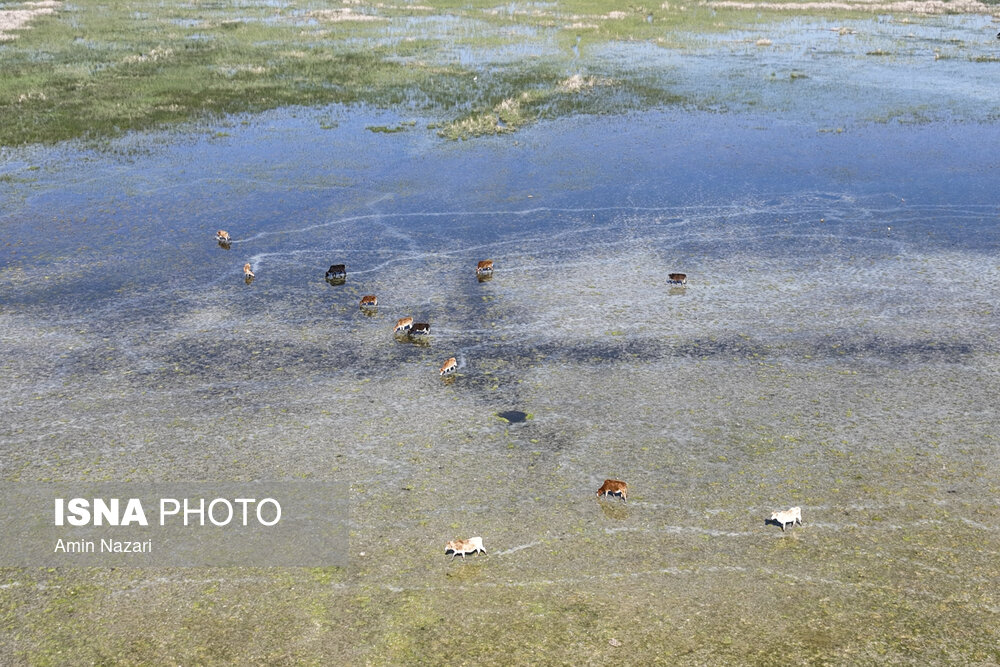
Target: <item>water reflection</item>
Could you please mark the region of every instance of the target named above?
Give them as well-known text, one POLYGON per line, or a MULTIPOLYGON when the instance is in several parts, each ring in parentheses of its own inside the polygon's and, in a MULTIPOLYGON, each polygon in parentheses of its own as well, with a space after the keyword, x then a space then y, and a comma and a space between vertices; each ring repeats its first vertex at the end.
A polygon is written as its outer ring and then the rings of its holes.
POLYGON ((630 511, 629 507, 626 503, 617 502, 613 499, 598 499, 597 503, 606 518, 617 521, 622 521, 630 518, 630 511))
POLYGON ((497 416, 511 423, 521 423, 526 421, 528 417, 528 414, 522 411, 514 410, 511 410, 498 413, 497 416))

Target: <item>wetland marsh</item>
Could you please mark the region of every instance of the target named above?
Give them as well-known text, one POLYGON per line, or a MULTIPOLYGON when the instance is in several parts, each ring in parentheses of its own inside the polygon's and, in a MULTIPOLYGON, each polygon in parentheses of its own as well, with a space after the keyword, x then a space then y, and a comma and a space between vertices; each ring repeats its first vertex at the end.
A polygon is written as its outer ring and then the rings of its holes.
POLYGON ((995 19, 988 14, 889 17, 828 9, 797 18, 766 10, 653 7, 611 19, 605 3, 405 6, 304 3, 124 3, 102 17, 81 1, 1 44, 5 122, 0 163, 0 449, 3 481, 340 479, 351 483, 350 565, 325 569, 0 569, 0 662, 15 664, 574 664, 893 663, 998 662, 1000 495, 996 396, 1000 395, 997 284, 1000 280, 995 19), (133 89, 84 66, 66 38, 94 24, 87 57, 105 62, 145 53, 133 89), (391 327, 403 315, 431 324, 431 337, 417 345, 393 338, 391 327), (451 561, 446 541, 480 535, 489 554, 451 561), (772 511, 801 505, 804 525, 782 530, 763 524, 772 511), (605 477, 629 481, 629 502, 594 498, 605 477), (162 104, 183 106, 159 117, 143 96, 169 80, 162 104), (183 75, 171 70, 178 47, 170 39, 198 45, 183 75), (337 262, 348 265, 344 285, 327 284, 323 272, 337 262), (492 280, 476 281, 476 261, 494 259, 492 280), (365 294, 379 295, 374 317, 357 308, 365 294), (453 355, 460 369, 443 380, 437 368, 453 355), (217 228, 233 235, 228 251, 214 242, 217 228), (689 274, 684 289, 668 283, 672 270, 689 274), (66 88, 50 94, 47 76, 62 77, 66 88), (126 41, 111 27, 133 22, 126 41), (203 78, 205 66, 234 69, 203 78))

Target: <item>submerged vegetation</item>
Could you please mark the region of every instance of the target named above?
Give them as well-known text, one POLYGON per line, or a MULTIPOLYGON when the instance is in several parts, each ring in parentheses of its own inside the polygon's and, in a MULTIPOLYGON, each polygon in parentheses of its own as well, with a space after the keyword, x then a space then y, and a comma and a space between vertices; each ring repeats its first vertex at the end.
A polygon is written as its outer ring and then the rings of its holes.
POLYGON ((420 4, 266 0, 47 2, 47 9, 0 41, 0 145, 113 137, 137 129, 203 121, 192 129, 115 142, 8 150, 1 170, 0 335, 10 350, 0 361, 0 435, 4 481, 333 478, 350 481, 350 562, 345 568, 0 568, 0 664, 330 664, 587 664, 915 664, 1000 662, 1000 514, 994 403, 1000 384, 995 285, 1000 275, 991 124, 914 127, 947 111, 977 119, 994 113, 995 29, 987 16, 923 26, 844 10, 816 9, 826 19, 796 24, 771 3, 751 10, 714 4, 417 0, 420 4), (458 146, 432 139, 506 135, 541 119, 662 106, 785 114, 649 113, 576 119, 525 133, 527 139, 458 146), (434 324, 431 340, 405 345, 390 336, 392 321, 406 313, 434 324), (446 540, 482 535, 490 555, 453 560, 442 552, 446 540), (763 519, 791 505, 803 507, 805 525, 784 533, 763 519), (628 479, 629 503, 596 499, 600 479, 628 479), (215 116, 294 105, 332 105, 234 120, 215 116), (347 262, 350 277, 334 286, 321 279, 331 262, 347 262), (486 257, 497 259, 496 277, 479 283, 471 269, 486 257), (359 311, 364 294, 380 294, 381 313, 359 311), (437 368, 452 354, 462 363, 443 381, 437 368), (692 285, 679 288, 665 271, 690 271, 692 285), (239 270, 249 260, 259 277, 251 288, 239 270), (219 228, 232 231, 232 246, 214 240, 219 228))
MULTIPOLYGON (((425 3, 324 3, 296 0, 231 3, 217 2, 189 3, 146 0, 118 3, 81 0, 71 3, 50 1, 31 19, 4 33, 0 46, 0 114, 0 146, 113 136, 124 132, 220 114, 258 111, 285 106, 360 103, 439 116, 440 135, 453 138, 510 132, 535 120, 575 113, 604 113, 680 102, 717 109, 718 92, 678 93, 665 70, 651 71, 640 62, 625 65, 607 54, 607 46, 617 43, 644 44, 684 52, 698 46, 700 35, 748 29, 788 17, 779 3, 744 7, 736 3, 622 5, 610 0, 499 4, 481 1, 430 0, 425 3)), ((816 3, 815 14, 852 16, 851 12, 816 3)), ((0 12, 23 9, 27 4, 0 2, 0 12)), ((771 39, 759 38, 754 44, 771 46, 771 39)), ((718 82, 731 87, 736 79, 718 82)))
POLYGON ((560 87, 571 51, 480 70, 451 56, 455 48, 535 47, 549 38, 529 31, 511 35, 510 28, 538 23, 533 17, 498 16, 486 9, 455 8, 444 2, 438 8, 406 6, 352 7, 330 10, 308 2, 242 3, 235 8, 226 3, 135 2, 110 4, 85 1, 60 4, 51 14, 39 15, 0 46, 4 76, 0 84, 0 108, 6 120, 0 129, 0 145, 107 136, 212 114, 258 111, 281 106, 363 102, 379 106, 443 114, 455 120, 442 133, 452 136, 483 134, 490 124, 483 117, 499 110, 502 119, 488 131, 511 129, 537 118, 573 111, 601 111, 670 99, 666 92, 626 76, 598 95, 575 95, 560 87), (446 22, 447 17, 476 15, 474 29, 456 36, 446 22))

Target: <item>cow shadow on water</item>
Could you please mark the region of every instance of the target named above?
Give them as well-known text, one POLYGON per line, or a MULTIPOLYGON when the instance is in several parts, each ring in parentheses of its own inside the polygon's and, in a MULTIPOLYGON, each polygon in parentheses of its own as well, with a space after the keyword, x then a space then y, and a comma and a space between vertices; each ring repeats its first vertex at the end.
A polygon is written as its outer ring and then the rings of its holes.
MULTIPOLYGON (((782 529, 782 532, 785 533, 791 532, 791 528, 795 527, 797 525, 795 523, 789 524, 787 523, 782 526, 781 522, 776 519, 768 518, 764 520, 764 525, 767 526, 772 525, 782 529)), ((798 524, 799 527, 803 524, 798 524)))
POLYGON ((431 341, 428 336, 414 336, 407 334, 400 333, 395 335, 395 341, 402 345, 411 345, 422 348, 427 348, 431 347, 431 341))
POLYGON ((599 498, 597 502, 599 507, 606 518, 616 521, 622 521, 627 519, 632 515, 628 505, 614 498, 599 498))

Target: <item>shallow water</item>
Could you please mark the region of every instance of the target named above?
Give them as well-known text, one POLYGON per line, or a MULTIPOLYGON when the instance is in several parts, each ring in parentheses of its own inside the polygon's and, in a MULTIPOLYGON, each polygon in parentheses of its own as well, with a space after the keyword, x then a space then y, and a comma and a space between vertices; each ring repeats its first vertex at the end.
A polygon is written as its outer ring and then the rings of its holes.
MULTIPOLYGON (((677 610, 715 600, 677 645, 709 661, 749 655, 759 633, 733 619, 751 614, 791 637, 793 655, 811 655, 813 636, 780 621, 789 612, 805 615, 831 643, 824 650, 934 656, 938 644, 916 640, 905 651, 892 642, 903 625, 919 633, 960 619, 992 637, 998 525, 996 449, 998 221, 991 125, 877 126, 837 135, 763 117, 656 112, 544 124, 509 140, 446 144, 419 132, 385 136, 364 131, 371 114, 328 110, 266 115, 212 138, 136 137, 101 155, 69 147, 21 156, 38 180, 18 188, 3 220, 11 243, 3 248, 3 472, 5 479, 255 479, 304 475, 353 481, 352 564, 340 588, 299 581, 307 596, 375 596, 355 613, 383 615, 407 599, 435 619, 446 595, 471 601, 490 590, 494 604, 457 624, 437 620, 415 656, 462 630, 491 636, 456 644, 491 654, 523 635, 493 627, 529 597, 546 623, 586 624, 557 601, 573 595, 584 617, 611 594, 651 610, 637 621, 612 614, 587 631, 602 640, 587 650, 611 651, 610 638, 637 643, 659 623, 681 623, 677 610), (483 534, 490 556, 453 565, 440 555, 444 540, 483 534), (432 323, 431 337, 420 345, 392 337, 391 324, 404 314, 432 323), (854 634, 854 624, 899 603, 908 609, 867 640, 854 634), (773 509, 801 504, 806 524, 784 533, 762 522, 773 509), (630 481, 630 503, 593 499, 605 476, 630 481), (344 286, 324 282, 325 267, 344 261, 349 271, 344 286), (731 644, 710 651, 704 641, 721 625, 731 628, 731 644), (492 280, 477 282, 474 262, 489 257, 497 263, 492 280), (450 355, 461 362, 457 375, 442 382, 435 369, 450 355), (379 313, 368 318, 356 306, 367 292, 379 295, 379 313), (799 590, 799 598, 774 598, 767 581, 799 590), (212 240, 216 228, 228 229, 235 240, 227 251, 212 240), (667 284, 672 270, 689 274, 685 289, 667 284), (258 278, 246 286, 239 267, 250 260, 258 278), (318 133, 317 118, 332 114, 339 126, 318 133), (531 416, 518 424, 497 417, 512 410, 531 416), (823 615, 801 607, 809 600, 830 607, 823 615)), ((124 633, 133 622, 101 601, 114 594, 141 610, 205 577, 80 575, 67 579, 96 586, 85 617, 109 620, 124 633)), ((371 625, 357 653, 378 660, 410 655, 392 641, 412 620, 406 614, 371 625)), ((239 586, 250 599, 238 623, 255 623, 276 582, 266 571, 239 586)), ((559 635, 540 631, 537 644, 566 657, 578 654, 559 635)), ((10 594, 30 612, 48 598, 15 587, 10 594)), ((948 647, 975 656, 981 641, 958 638, 948 647)), ((337 633, 319 633, 309 647, 340 645, 337 633)), ((209 579, 224 587, 242 576, 226 571, 209 579)), ((28 653, 52 639, 37 628, 28 653)), ((292 603, 282 624, 305 622, 292 603)), ((7 575, 28 586, 36 574, 7 575)))
POLYGON ((644 67, 651 77, 666 72, 676 93, 707 108, 745 112, 770 111, 817 123, 819 128, 833 130, 859 123, 897 121, 911 123, 957 118, 996 122, 997 41, 995 20, 985 16, 940 16, 896 20, 891 17, 828 19, 790 17, 784 21, 713 34, 667 33, 654 42, 636 44, 615 42, 595 48, 594 58, 617 67, 644 67))
POLYGON ((129 135, 101 153, 72 145, 9 152, 4 159, 0 295, 0 472, 5 480, 89 479, 144 480, 339 478, 352 482, 352 565, 336 571, 176 570, 141 572, 6 570, 2 596, 20 637, 0 650, 15 659, 52 660, 58 650, 92 661, 306 662, 334 654, 379 663, 455 657, 496 662, 500 655, 568 661, 621 657, 719 663, 737 660, 995 660, 1000 511, 996 429, 1000 207, 996 199, 996 126, 987 123, 853 124, 843 133, 818 132, 814 117, 658 111, 544 123, 510 137, 452 144, 422 129, 387 136, 364 129, 411 119, 369 109, 288 110, 228 121, 215 133, 129 135), (451 562, 442 553, 447 539, 481 534, 490 555, 451 562), (428 341, 392 337, 392 323, 406 314, 432 325, 428 341), (629 502, 595 500, 594 492, 606 477, 628 480, 629 502), (803 507, 804 525, 783 532, 763 519, 794 504, 803 507), (347 263, 346 284, 328 285, 323 274, 332 263, 347 263), (477 281, 474 264, 489 257, 497 264, 492 280, 477 281), (378 294, 379 312, 369 317, 357 308, 364 294, 378 294), (436 369, 451 355, 460 360, 458 374, 442 380, 436 369), (227 251, 213 241, 220 227, 235 239, 227 251), (674 270, 689 274, 686 288, 668 284, 674 270), (257 278, 245 285, 240 267, 249 260, 257 278), (108 629, 99 638, 83 630, 95 622, 108 629))

